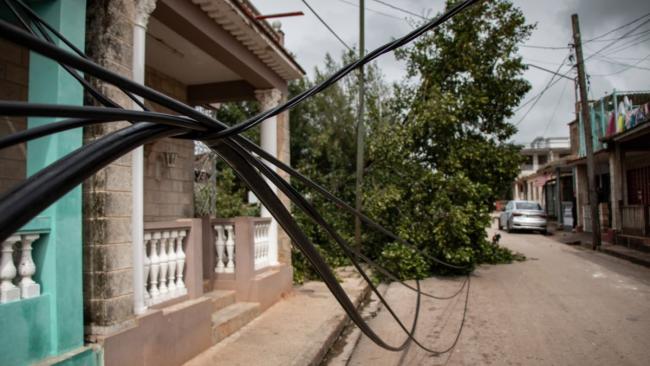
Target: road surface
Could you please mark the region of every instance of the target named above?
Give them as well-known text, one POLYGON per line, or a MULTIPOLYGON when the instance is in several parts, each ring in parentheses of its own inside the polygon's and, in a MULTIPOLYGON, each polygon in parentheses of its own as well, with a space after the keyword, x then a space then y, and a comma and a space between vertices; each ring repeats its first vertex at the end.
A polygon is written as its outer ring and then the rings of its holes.
MULTIPOLYGON (((362 336, 349 359, 347 365, 634 365, 650 365, 650 269, 599 253, 559 243, 552 238, 534 234, 501 232, 501 244, 526 255, 527 261, 506 265, 482 266, 472 275, 466 322, 457 345, 451 352, 437 356, 429 354, 412 345, 404 352, 390 352, 382 350, 366 338, 362 336)), ((443 349, 451 344, 462 317, 465 298, 461 295, 451 301, 424 300, 417 334, 422 343, 436 349, 443 349)), ((415 299, 413 293, 395 284, 391 284, 386 295, 406 324, 410 324, 415 299)), ((384 308, 369 323, 382 336, 393 344, 399 344, 405 337, 384 308)), ((461 279, 441 279, 431 278, 423 282, 425 289, 440 295, 453 293, 461 279)), ((490 237, 496 230, 492 227, 489 231, 490 237)))

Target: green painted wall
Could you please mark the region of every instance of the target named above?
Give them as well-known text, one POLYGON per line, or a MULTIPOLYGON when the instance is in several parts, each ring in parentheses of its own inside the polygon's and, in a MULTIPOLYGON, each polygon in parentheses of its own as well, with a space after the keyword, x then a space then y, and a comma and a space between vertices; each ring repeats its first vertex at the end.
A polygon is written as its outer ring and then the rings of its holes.
MULTIPOLYGON (((59 355, 83 346, 82 227, 82 198, 81 187, 77 187, 44 211, 39 219, 27 226, 49 226, 43 229, 50 232, 34 244, 34 259, 38 266, 36 279, 41 285, 41 297, 0 305, 0 365, 23 364, 38 360, 49 355, 59 355)), ((55 63, 35 53, 30 53, 29 102, 80 105, 83 101, 83 91, 81 85, 55 63)), ((86 0, 43 0, 30 2, 33 9, 50 24, 72 41, 79 49, 84 49, 86 0)), ((81 146, 83 142, 82 129, 77 129, 29 142, 27 149, 27 174, 31 175, 81 146)), ((74 364, 95 364, 96 355, 92 352, 85 351, 66 362, 74 364)), ((52 118, 30 118, 27 123, 29 128, 52 122, 52 118)))
MULTIPOLYGON (((52 294, 51 323, 52 327, 51 350, 54 355, 79 347, 83 345, 82 240, 82 198, 81 187, 77 187, 45 211, 44 216, 49 216, 51 220, 49 240, 42 255, 44 260, 40 270, 41 284, 43 292, 52 294)), ((29 102, 79 105, 83 105, 83 90, 79 83, 56 63, 33 52, 30 56, 29 87, 29 102)), ((33 2, 33 9, 50 24, 81 49, 84 49, 85 29, 85 0, 54 0, 33 2)), ((76 129, 28 143, 27 175, 32 174, 83 145, 82 129, 76 129)), ((33 127, 54 121, 46 118, 33 118, 28 120, 28 127, 33 127)))

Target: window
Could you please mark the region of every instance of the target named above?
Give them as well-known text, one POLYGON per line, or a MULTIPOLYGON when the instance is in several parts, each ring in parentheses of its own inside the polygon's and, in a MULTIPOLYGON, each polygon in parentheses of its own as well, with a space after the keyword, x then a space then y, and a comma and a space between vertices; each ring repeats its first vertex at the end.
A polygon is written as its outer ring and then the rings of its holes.
POLYGON ((541 206, 537 203, 533 202, 517 202, 516 205, 516 209, 525 210, 542 210, 541 206))
POLYGON ((539 155, 538 158, 538 165, 542 166, 543 165, 547 164, 548 160, 548 155, 539 155))

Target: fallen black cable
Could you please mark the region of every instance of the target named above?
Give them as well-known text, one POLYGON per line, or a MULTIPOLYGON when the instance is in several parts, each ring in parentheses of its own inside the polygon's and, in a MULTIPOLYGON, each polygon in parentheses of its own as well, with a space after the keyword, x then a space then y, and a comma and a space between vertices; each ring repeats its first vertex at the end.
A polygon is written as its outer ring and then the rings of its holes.
MULTIPOLYGON (((22 9, 29 16, 33 23, 47 41, 51 44, 56 44, 47 32, 48 30, 78 55, 86 59, 90 59, 71 42, 53 27, 46 22, 21 0, 3 0, 6 5, 14 15, 23 25, 27 31, 36 36, 35 32, 31 29, 25 19, 19 13, 9 1, 13 1, 19 5, 22 9)), ((81 84, 84 89, 100 103, 108 107, 121 108, 118 104, 102 94, 75 71, 70 68, 65 64, 59 63, 65 70, 81 84)), ((148 111, 143 102, 138 99, 130 92, 119 89, 123 92, 144 111, 148 111)))
POLYGON ((374 221, 364 214, 337 197, 315 182, 276 158, 248 140, 236 135, 233 139, 264 159, 297 179, 307 186, 313 189, 325 198, 339 207, 360 218, 361 220, 372 228, 400 243, 408 246, 415 250, 421 255, 437 263, 450 268, 460 270, 471 270, 470 266, 461 266, 452 264, 445 262, 422 251, 417 245, 402 238, 393 233, 374 221))
POLYGON ((133 149, 146 143, 184 132, 176 127, 146 123, 138 123, 114 132, 81 147, 32 175, 4 194, 0 199, 0 242, 12 235, 42 211, 93 174, 113 161, 124 155, 133 149))
MULTIPOLYGON (((155 102, 176 112, 185 114, 200 123, 208 129, 213 128, 220 130, 228 127, 223 123, 199 112, 188 106, 146 86, 138 84, 122 76, 105 69, 89 60, 73 55, 49 43, 43 41, 28 33, 23 31, 4 21, 0 21, 0 31, 4 32, 6 38, 30 48, 35 51, 58 62, 68 64, 80 70, 119 87, 125 90, 139 95, 144 98, 155 102)), ((416 246, 399 238, 382 227, 363 216, 365 222, 389 236, 418 250, 416 246)), ((196 139, 207 141, 215 141, 220 139, 205 133, 201 135, 192 135, 196 139)), ((467 269, 467 266, 457 266, 449 264, 433 257, 428 257, 440 264, 457 269, 467 269)), ((255 149, 257 154, 262 154, 263 150, 249 141, 246 145, 255 149)), ((274 159, 278 164, 279 161, 266 154, 266 160, 274 159)), ((344 204, 342 207, 348 206, 344 204)))
MULTIPOLYGON (((313 205, 290 184, 271 169, 263 162, 254 157, 234 141, 228 139, 223 142, 236 151, 253 166, 265 176, 288 197, 295 204, 312 219, 313 222, 325 229, 328 234, 344 251, 349 256, 356 256, 392 280, 399 283, 409 289, 415 291, 419 291, 400 279, 394 274, 362 253, 358 250, 347 243, 323 217, 318 212, 313 205)), ((433 295, 422 291, 421 295, 440 300, 447 300, 455 297, 461 292, 465 285, 465 280, 459 289, 449 296, 443 296, 433 295)), ((362 269, 357 268, 361 273, 362 269)), ((377 295, 381 300, 381 295, 377 295)), ((371 281, 368 282, 372 286, 371 281)))
MULTIPOLYGON (((304 197, 282 178, 265 164, 255 158, 241 147, 227 140, 224 143, 234 150, 243 159, 256 168, 287 196, 293 203, 310 217, 314 222, 325 230, 331 238, 335 240, 367 283, 378 298, 401 328, 407 335, 406 343, 410 340, 424 350, 431 353, 439 354, 447 351, 437 351, 425 346, 415 338, 415 331, 419 314, 420 313, 416 310, 413 324, 410 331, 407 329, 394 311, 376 287, 364 270, 354 258, 356 256, 361 258, 373 267, 388 275, 401 284, 417 293, 417 298, 416 309, 420 309, 421 294, 436 299, 442 299, 442 298, 428 294, 422 291, 419 280, 415 280, 417 288, 413 288, 409 285, 399 279, 384 268, 359 252, 350 246, 304 197)), ((450 297, 443 299, 451 299, 460 293, 469 279, 469 275, 458 291, 450 297)))
MULTIPOLYGON (((214 119, 206 116, 179 102, 151 89, 132 82, 89 61, 75 56, 14 27, 3 21, 0 25, 0 29, 15 41, 21 42, 31 49, 66 66, 70 66, 111 83, 117 86, 191 117, 181 122, 185 124, 181 128, 144 123, 139 123, 103 137, 71 153, 32 176, 0 199, 0 236, 11 235, 12 224, 14 230, 21 226, 21 221, 28 220, 93 173, 134 148, 148 142, 162 138, 186 133, 195 126, 194 120, 209 130, 227 130, 226 126, 214 119), (10 217, 17 218, 16 222, 5 225, 10 217), (27 197, 30 191, 36 193, 33 197, 27 197), (11 203, 23 207, 15 208, 11 203), (30 203, 35 205, 29 208, 30 203)), ((217 151, 235 170, 251 188, 270 211, 314 266, 342 306, 364 333, 382 347, 393 350, 402 350, 407 344, 406 340, 402 346, 389 346, 370 329, 356 311, 322 258, 263 179, 248 162, 227 149, 224 144, 215 144, 217 151)), ((421 292, 417 281, 418 302, 416 306, 416 314, 419 314, 419 300, 421 292)), ((156 116, 150 115, 149 118, 160 118, 159 122, 168 121, 167 116, 156 116)), ((405 38, 392 43, 396 49, 401 41, 408 42, 405 38)), ((69 110, 65 113, 79 113, 81 117, 88 115, 81 112, 69 110)), ((375 58, 381 54, 380 50, 374 50, 375 58)), ((87 110, 86 113, 100 112, 87 110)), ((467 5, 476 1, 466 1, 467 5)), ((454 9, 462 10, 462 5, 454 9)), ((9 111, 13 106, 5 106, 9 111)), ((47 32, 41 31, 47 38, 47 32)), ((246 155, 251 153, 242 150, 246 155)), ((418 322, 415 316, 414 325, 418 322)), ((33 112, 38 113, 36 107, 33 112)))

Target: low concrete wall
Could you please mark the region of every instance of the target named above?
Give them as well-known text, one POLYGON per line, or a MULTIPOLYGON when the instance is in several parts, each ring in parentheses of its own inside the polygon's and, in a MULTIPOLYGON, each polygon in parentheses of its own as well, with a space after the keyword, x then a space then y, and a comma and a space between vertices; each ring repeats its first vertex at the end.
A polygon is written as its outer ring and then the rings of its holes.
POLYGON ((188 301, 160 310, 149 311, 135 320, 137 324, 133 327, 103 339, 104 351, 104 361, 106 366, 151 365, 161 366, 182 364, 211 346, 211 319, 213 307, 211 302, 207 297, 188 301))

